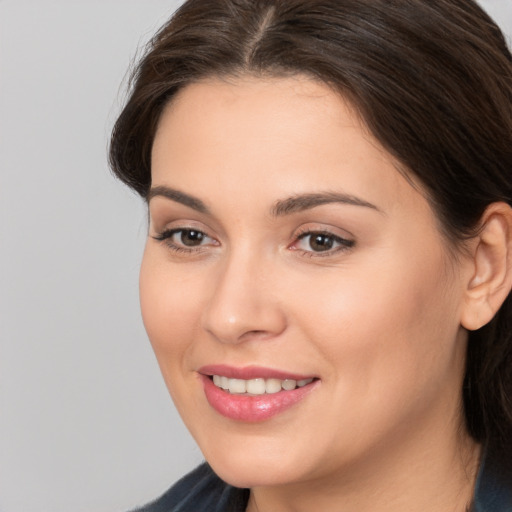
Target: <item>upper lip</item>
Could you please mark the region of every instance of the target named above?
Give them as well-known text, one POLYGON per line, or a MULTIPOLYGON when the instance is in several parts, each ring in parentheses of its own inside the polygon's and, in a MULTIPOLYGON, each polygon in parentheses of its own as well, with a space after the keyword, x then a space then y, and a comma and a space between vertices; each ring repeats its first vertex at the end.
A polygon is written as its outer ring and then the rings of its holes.
POLYGON ((272 378, 282 380, 303 380, 311 378, 315 378, 315 376, 310 374, 300 374, 271 368, 258 366, 252 366, 236 367, 223 364, 214 364, 210 365, 206 365, 199 368, 198 372, 204 375, 209 376, 217 375, 232 378, 247 380, 259 378, 269 379, 272 378))

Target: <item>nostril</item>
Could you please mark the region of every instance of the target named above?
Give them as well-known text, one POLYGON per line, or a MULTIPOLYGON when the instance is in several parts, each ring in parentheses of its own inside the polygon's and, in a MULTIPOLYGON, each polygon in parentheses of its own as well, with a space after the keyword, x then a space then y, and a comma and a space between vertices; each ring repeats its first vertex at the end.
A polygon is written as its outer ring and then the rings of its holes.
POLYGON ((263 330, 252 330, 245 332, 239 339, 240 341, 259 340, 264 340, 273 337, 274 335, 272 332, 263 330))

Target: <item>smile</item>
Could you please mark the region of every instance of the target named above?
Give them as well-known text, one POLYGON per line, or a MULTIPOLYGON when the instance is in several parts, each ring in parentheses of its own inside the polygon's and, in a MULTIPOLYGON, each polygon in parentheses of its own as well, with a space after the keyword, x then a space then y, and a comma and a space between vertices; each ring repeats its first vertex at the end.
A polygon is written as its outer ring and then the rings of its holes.
POLYGON ((303 387, 313 382, 313 378, 297 380, 293 379, 284 379, 270 378, 266 379, 262 378, 256 378, 248 380, 228 377, 219 375, 213 375, 212 379, 215 386, 232 394, 245 394, 255 396, 267 394, 274 394, 283 391, 291 391, 297 388, 303 387))
POLYGON ((274 369, 255 367, 236 368, 223 365, 215 365, 201 368, 198 373, 203 385, 206 400, 213 409, 222 416, 231 420, 246 422, 259 422, 267 420, 291 408, 299 405, 312 392, 320 386, 320 378, 279 371, 274 369))

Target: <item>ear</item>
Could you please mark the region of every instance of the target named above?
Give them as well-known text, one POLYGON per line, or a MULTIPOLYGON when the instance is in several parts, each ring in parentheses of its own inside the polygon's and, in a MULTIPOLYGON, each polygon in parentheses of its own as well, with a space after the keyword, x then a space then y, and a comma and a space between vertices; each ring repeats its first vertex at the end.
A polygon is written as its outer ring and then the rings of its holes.
POLYGON ((504 202, 497 202, 491 204, 485 211, 480 222, 480 229, 471 246, 472 275, 465 290, 465 298, 462 310, 461 322, 462 326, 469 330, 476 330, 488 323, 495 315, 508 295, 512 287, 512 208, 504 202))

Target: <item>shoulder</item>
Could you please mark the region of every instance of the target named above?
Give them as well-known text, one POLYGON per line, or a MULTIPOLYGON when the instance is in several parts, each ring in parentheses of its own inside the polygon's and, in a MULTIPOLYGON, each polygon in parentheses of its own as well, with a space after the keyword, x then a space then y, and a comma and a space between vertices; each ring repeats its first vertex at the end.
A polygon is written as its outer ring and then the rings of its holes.
POLYGON ((487 448, 479 474, 477 481, 473 512, 508 512, 512 511, 512 461, 503 460, 498 451, 491 448, 487 448))
POLYGON ((155 501, 143 507, 137 509, 132 512, 245 512, 248 496, 248 490, 235 488, 227 484, 216 475, 208 464, 204 463, 188 474, 171 487, 168 491, 155 501))

